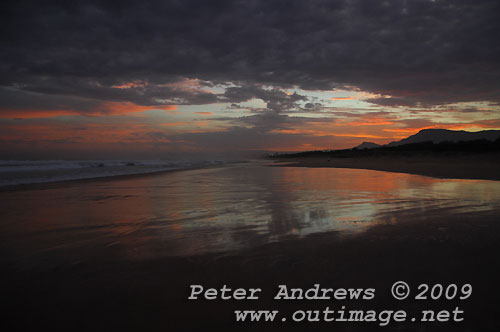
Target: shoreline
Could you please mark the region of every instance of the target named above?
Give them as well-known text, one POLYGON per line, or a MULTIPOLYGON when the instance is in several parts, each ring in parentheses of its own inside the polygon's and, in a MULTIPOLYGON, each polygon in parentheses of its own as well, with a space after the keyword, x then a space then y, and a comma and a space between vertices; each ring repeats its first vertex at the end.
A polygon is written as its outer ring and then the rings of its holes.
POLYGON ((59 180, 47 182, 29 183, 18 184, 14 185, 0 186, 0 192, 31 190, 57 188, 67 185, 73 184, 94 182, 109 181, 120 180, 132 178, 153 176, 166 173, 194 170, 207 169, 230 166, 236 163, 228 163, 226 164, 194 167, 154 171, 150 172, 113 175, 75 179, 59 180))
POLYGON ((489 180, 500 181, 500 158, 496 155, 470 155, 468 156, 445 156, 441 157, 433 156, 391 156, 375 157, 371 156, 361 157, 332 157, 324 156, 304 157, 276 158, 274 161, 287 164, 277 164, 271 166, 275 167, 298 167, 321 168, 342 168, 363 169, 390 172, 412 174, 437 178, 446 179, 489 180))

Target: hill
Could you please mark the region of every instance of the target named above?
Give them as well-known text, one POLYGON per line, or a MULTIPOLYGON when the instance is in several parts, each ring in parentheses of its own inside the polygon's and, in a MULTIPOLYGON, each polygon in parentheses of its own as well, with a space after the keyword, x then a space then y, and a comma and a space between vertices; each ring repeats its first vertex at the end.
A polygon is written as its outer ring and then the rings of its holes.
POLYGON ((500 130, 489 130, 476 132, 458 131, 443 129, 423 129, 417 133, 399 141, 395 141, 386 145, 389 146, 398 146, 406 144, 429 142, 437 143, 446 142, 463 142, 481 140, 496 141, 500 136, 500 130))
POLYGON ((380 147, 381 145, 371 142, 364 142, 354 148, 359 149, 371 149, 380 147))

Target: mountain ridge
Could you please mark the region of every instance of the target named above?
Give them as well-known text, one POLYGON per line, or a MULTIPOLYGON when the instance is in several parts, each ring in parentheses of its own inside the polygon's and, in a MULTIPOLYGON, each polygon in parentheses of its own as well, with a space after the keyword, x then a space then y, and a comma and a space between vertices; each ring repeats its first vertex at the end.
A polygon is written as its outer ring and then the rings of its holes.
POLYGON ((479 140, 483 139, 491 141, 494 141, 500 137, 500 130, 487 130, 475 132, 470 132, 461 130, 457 131, 445 129, 422 129, 417 133, 401 140, 391 142, 385 146, 396 146, 406 144, 429 142, 437 143, 446 142, 454 142, 479 140))
POLYGON ((381 147, 382 146, 376 143, 370 142, 364 142, 354 148, 361 149, 371 149, 379 147, 381 147))
POLYGON ((454 143, 462 141, 464 142, 478 140, 485 140, 494 141, 500 137, 500 130, 486 130, 475 132, 470 132, 462 130, 457 131, 446 129, 430 128, 432 129, 423 129, 416 133, 398 141, 393 141, 387 144, 381 145, 371 142, 364 142, 354 148, 361 149, 370 149, 380 147, 390 147, 416 143, 431 142, 435 144, 445 142, 454 142, 454 143))

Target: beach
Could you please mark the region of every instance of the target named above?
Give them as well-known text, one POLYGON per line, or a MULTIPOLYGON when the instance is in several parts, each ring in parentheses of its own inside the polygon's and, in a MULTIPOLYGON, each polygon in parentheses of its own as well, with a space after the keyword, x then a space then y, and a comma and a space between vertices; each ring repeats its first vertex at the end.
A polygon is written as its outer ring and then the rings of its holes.
POLYGON ((234 330, 254 331, 258 330, 423 331, 496 331, 500 328, 496 318, 500 312, 496 303, 500 295, 498 284, 500 237, 500 182, 483 180, 441 179, 417 175, 342 168, 272 167, 273 163, 260 161, 244 164, 135 176, 61 183, 1 191, 1 294, 7 318, 2 321, 18 330, 30 330, 48 327, 53 330, 211 331, 234 330), (342 307, 364 310, 402 309, 413 315, 424 309, 449 310, 459 307, 465 318, 463 322, 392 322, 385 326, 375 323, 349 322, 236 322, 233 311, 247 309, 275 309, 288 318, 297 310, 320 310, 328 306, 336 310, 342 307), (274 300, 279 285, 308 289, 317 285, 334 288, 372 288, 376 290, 373 300, 274 300), (397 300, 391 297, 390 286, 401 279, 415 290, 419 284, 472 285, 473 291, 469 299, 397 300), (262 288, 259 300, 189 299, 192 284, 206 288, 262 288))
POLYGON ((289 164, 289 166, 300 167, 329 167, 344 168, 365 169, 423 175, 440 178, 497 180, 500 180, 500 175, 498 171, 500 168, 500 155, 496 153, 448 154, 421 154, 416 154, 384 156, 366 156, 342 157, 326 156, 302 157, 296 157, 292 155, 287 158, 278 159, 289 164))

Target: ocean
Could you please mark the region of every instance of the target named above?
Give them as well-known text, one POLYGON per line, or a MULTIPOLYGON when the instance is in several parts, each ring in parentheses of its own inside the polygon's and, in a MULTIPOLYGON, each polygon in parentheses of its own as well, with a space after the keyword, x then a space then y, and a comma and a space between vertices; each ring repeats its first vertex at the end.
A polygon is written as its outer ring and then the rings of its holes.
POLYGON ((88 179, 159 172, 171 170, 178 170, 207 167, 233 162, 236 161, 218 160, 191 160, 187 159, 185 160, 0 160, 0 187, 40 183, 47 183, 72 180, 88 179))

